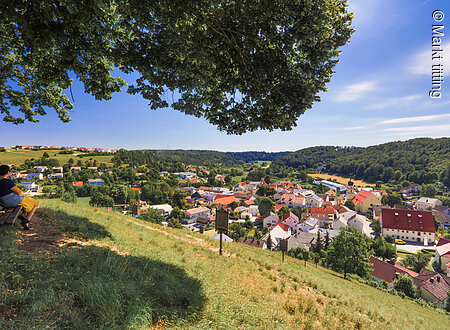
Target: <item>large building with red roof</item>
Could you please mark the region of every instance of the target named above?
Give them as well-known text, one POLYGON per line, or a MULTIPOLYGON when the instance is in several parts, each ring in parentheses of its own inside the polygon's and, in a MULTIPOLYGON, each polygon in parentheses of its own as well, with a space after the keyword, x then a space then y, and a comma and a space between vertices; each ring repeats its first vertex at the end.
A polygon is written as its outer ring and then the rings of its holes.
POLYGON ((357 194, 352 200, 355 205, 355 209, 359 211, 360 212, 367 213, 368 210, 372 210, 374 205, 381 205, 381 200, 377 195, 370 191, 362 190, 360 190, 357 194))
POLYGON ((382 236, 390 236, 407 241, 434 243, 436 230, 435 230, 432 212, 428 211, 407 210, 383 208, 381 210, 380 222, 382 229, 382 236))

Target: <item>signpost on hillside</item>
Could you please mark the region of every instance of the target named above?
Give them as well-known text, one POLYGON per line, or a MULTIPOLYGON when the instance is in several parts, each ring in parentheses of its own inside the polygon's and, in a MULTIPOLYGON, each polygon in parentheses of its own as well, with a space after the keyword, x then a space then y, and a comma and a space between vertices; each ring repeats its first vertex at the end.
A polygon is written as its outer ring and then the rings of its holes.
POLYGON ((217 209, 216 212, 216 218, 215 222, 216 230, 219 232, 220 236, 220 245, 219 254, 222 255, 222 234, 228 232, 228 223, 229 215, 227 210, 223 209, 217 209))
POLYGON ((288 240, 286 239, 281 239, 280 242, 280 249, 282 252, 282 262, 284 262, 284 255, 285 253, 288 249, 288 240))
POLYGON ((305 266, 306 266, 308 258, 309 258, 309 252, 307 251, 303 251, 303 258, 305 262, 305 266))

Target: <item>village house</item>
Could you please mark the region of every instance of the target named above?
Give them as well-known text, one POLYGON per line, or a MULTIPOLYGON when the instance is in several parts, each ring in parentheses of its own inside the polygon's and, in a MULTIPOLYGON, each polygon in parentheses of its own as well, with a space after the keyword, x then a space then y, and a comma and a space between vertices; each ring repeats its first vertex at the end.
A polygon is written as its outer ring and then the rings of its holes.
POLYGON ((196 208, 190 209, 184 211, 184 213, 183 217, 185 221, 185 223, 191 223, 195 222, 196 218, 201 217, 205 217, 211 214, 211 210, 209 208, 205 207, 200 207, 196 208))
POLYGON ((312 208, 319 208, 322 206, 323 200, 319 197, 316 195, 312 195, 306 198, 306 206, 312 208))
POLYGON ((300 231, 292 235, 287 239, 288 251, 294 248, 298 248, 299 247, 308 250, 310 249, 311 245, 315 244, 316 239, 317 235, 306 232, 302 232, 300 231))
POLYGON ((32 168, 38 172, 42 172, 41 173, 48 169, 48 167, 46 166, 35 166, 32 168))
POLYGON ((319 220, 319 227, 322 228, 332 228, 332 219, 330 225, 330 220, 327 214, 323 213, 302 213, 300 222, 302 222, 307 221, 310 217, 315 219, 319 220))
POLYGON ((104 180, 102 179, 88 179, 88 184, 95 186, 100 186, 104 184, 104 180))
POLYGON ((53 167, 53 172, 58 173, 63 173, 63 167, 53 167))
POLYGON ((167 204, 160 204, 156 205, 148 205, 148 208, 151 208, 156 210, 162 214, 163 215, 169 215, 172 211, 173 209, 171 205, 167 204))
POLYGON ((290 208, 294 207, 303 206, 305 205, 305 198, 302 196, 298 196, 294 194, 283 194, 280 199, 275 203, 279 204, 284 205, 290 208))
POLYGON ((368 210, 372 210, 374 205, 381 205, 381 199, 377 195, 370 191, 364 190, 360 190, 352 200, 355 205, 355 209, 363 213, 367 213, 368 210))
POLYGON ((419 194, 421 187, 419 184, 412 184, 408 186, 404 188, 403 187, 402 193, 408 197, 410 196, 419 194))
POLYGON ((283 216, 281 222, 286 225, 291 229, 292 233, 296 233, 298 230, 299 220, 297 216, 293 213, 291 212, 289 212, 283 216))
POLYGON ((441 224, 443 226, 446 228, 450 226, 450 217, 447 212, 441 211, 437 211, 433 210, 432 213, 441 224))
POLYGON ((432 212, 428 211, 406 210, 402 210, 383 208, 381 211, 380 222, 382 229, 382 237, 391 236, 398 239, 402 239, 407 241, 422 242, 426 245, 430 243, 434 244, 436 231, 435 230, 432 212))
POLYGON ((47 178, 51 180, 63 178, 64 176, 64 174, 62 173, 52 173, 48 175, 47 178))
POLYGON ((442 203, 439 199, 426 197, 421 197, 417 202, 416 204, 417 210, 426 210, 429 208, 433 209, 434 208, 439 205, 442 205, 442 203))
POLYGON ((43 178, 43 174, 41 173, 28 173, 27 175, 26 173, 25 179, 28 180, 33 180, 31 181, 38 180, 42 180, 43 178))
POLYGON ((398 274, 406 274, 414 278, 419 275, 417 273, 402 266, 397 264, 391 264, 374 257, 370 257, 369 261, 373 269, 370 275, 377 280, 382 281, 386 281, 389 287, 393 289, 393 281, 398 278, 398 274))
POLYGON ((81 167, 77 166, 73 167, 70 167, 70 170, 73 171, 81 171, 81 167))
POLYGON ((259 214, 259 210, 258 205, 250 205, 249 208, 249 212, 253 217, 257 217, 259 214))
POLYGON ((272 212, 268 212, 268 213, 264 215, 262 220, 263 224, 263 228, 267 227, 271 227, 275 225, 278 221, 279 223, 279 218, 276 214, 272 212))
POLYGON ((352 212, 347 212, 339 214, 339 215, 333 222, 332 228, 336 230, 340 230, 340 228, 344 226, 349 226, 347 225, 354 227, 360 231, 363 231, 365 219, 365 217, 352 212))
POLYGON ((263 249, 266 249, 267 247, 266 242, 263 240, 250 237, 241 237, 238 242, 244 244, 255 247, 263 249))
POLYGON ((21 182, 21 183, 25 188, 27 191, 32 192, 38 192, 39 186, 34 182, 21 182))
POLYGON ((235 191, 233 194, 235 198, 241 201, 250 200, 253 196, 253 195, 252 191, 248 190, 244 190, 240 191, 235 191))
POLYGON ((430 302, 436 303, 439 307, 444 308, 448 297, 447 293, 450 289, 450 279, 448 276, 422 268, 418 276, 414 277, 414 283, 417 287, 419 296, 423 299, 430 302))
POLYGON ((228 196, 224 197, 216 198, 212 204, 214 208, 228 208, 231 203, 236 202, 239 206, 239 201, 233 196, 228 196))
POLYGON ((438 242, 436 246, 436 248, 435 259, 438 264, 439 265, 441 270, 449 276, 450 276, 450 240, 448 239, 441 238, 438 242))
POLYGON ((308 217, 304 222, 302 222, 298 225, 298 229, 304 232, 309 232, 314 229, 318 229, 319 227, 319 220, 312 217, 308 217))
POLYGON ((267 242, 269 234, 272 242, 272 250, 279 249, 279 244, 281 239, 285 239, 291 236, 291 229, 286 225, 279 222, 278 221, 275 225, 269 228, 269 232, 261 239, 267 242))

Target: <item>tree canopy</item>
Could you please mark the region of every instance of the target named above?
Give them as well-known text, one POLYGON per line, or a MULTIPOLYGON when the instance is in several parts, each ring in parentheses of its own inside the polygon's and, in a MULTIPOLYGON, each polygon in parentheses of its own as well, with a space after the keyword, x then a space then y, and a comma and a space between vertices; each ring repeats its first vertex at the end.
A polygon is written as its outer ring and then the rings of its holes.
POLYGON ((127 91, 132 94, 139 94, 148 101, 151 109, 170 107, 186 114, 202 117, 222 130, 232 134, 238 134, 259 129, 276 129, 289 130, 296 125, 296 119, 320 99, 319 92, 325 91, 339 57, 339 48, 347 43, 353 31, 351 26, 352 14, 347 13, 347 0, 324 1, 320 0, 303 1, 203 0, 191 1, 109 0, 87 1, 61 0, 57 1, 38 0, 4 1, 0 4, 0 110, 5 121, 17 124, 27 121, 35 122, 52 107, 63 122, 70 121, 69 111, 74 107, 64 91, 71 87, 73 75, 84 84, 85 91, 99 100, 109 100, 114 92, 120 92, 126 81, 111 73, 115 67, 127 74, 135 73, 139 76, 127 91))

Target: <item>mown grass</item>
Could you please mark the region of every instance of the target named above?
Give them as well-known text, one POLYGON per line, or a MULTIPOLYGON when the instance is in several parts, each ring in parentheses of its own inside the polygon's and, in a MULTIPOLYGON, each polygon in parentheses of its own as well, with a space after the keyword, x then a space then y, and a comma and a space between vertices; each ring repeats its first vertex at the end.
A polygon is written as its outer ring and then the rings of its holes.
POLYGON ((448 328, 450 318, 418 305, 412 301, 388 294, 353 280, 344 280, 340 274, 309 264, 305 267, 302 262, 289 257, 282 263, 280 254, 233 243, 224 243, 226 256, 217 255, 218 242, 203 235, 146 223, 114 212, 83 206, 76 206, 53 200, 41 200, 42 214, 55 221, 56 237, 72 237, 72 242, 46 255, 29 255, 19 251, 14 240, 15 230, 1 230, 1 265, 8 275, 2 277, 0 308, 0 315, 16 315, 0 324, 0 328, 44 328, 119 328, 172 327, 202 329, 258 328, 271 329, 303 328, 312 329, 384 328, 399 329, 431 328, 436 329, 448 328))
POLYGON ((67 164, 70 158, 74 159, 76 163, 79 159, 83 162, 91 158, 94 160, 97 160, 98 164, 103 163, 107 164, 107 165, 111 164, 112 155, 100 156, 90 156, 81 158, 76 156, 79 154, 83 155, 84 153, 80 152, 76 152, 73 154, 59 154, 60 150, 38 150, 6 149, 6 152, 0 152, 0 164, 8 164, 18 166, 23 165, 26 159, 40 159, 46 151, 49 157, 55 159, 59 161, 60 165, 67 164))

